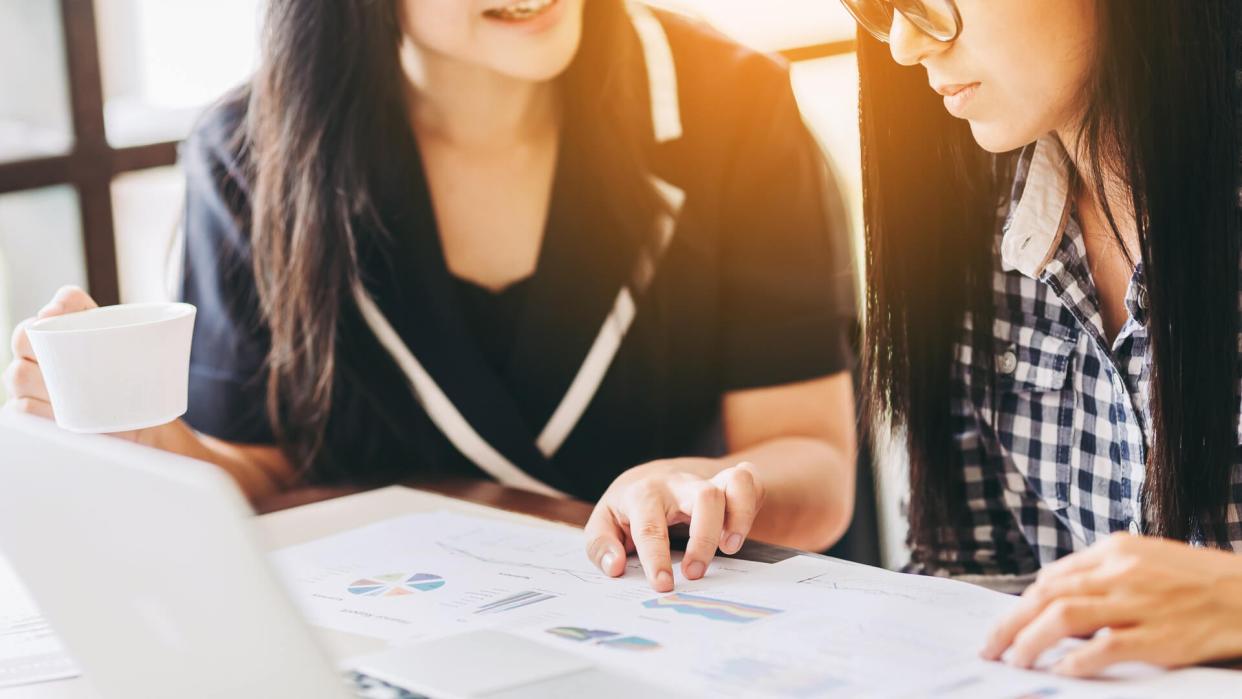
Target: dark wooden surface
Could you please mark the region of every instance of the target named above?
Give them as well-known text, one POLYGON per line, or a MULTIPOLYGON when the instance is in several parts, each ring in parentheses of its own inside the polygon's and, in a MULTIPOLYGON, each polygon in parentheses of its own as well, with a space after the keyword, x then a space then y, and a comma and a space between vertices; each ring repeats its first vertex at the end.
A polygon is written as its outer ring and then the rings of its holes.
MULTIPOLYGON (((463 478, 432 481, 411 481, 397 484, 425 491, 436 493, 464 501, 581 527, 585 524, 593 508, 590 504, 579 500, 555 498, 500 485, 495 482, 463 478)), ((300 488, 266 499, 256 504, 255 509, 261 515, 363 492, 370 489, 358 487, 300 488)), ((740 551, 729 557, 752 561, 773 563, 805 552, 748 539, 740 551)), ((683 550, 688 532, 684 524, 670 529, 670 543, 675 550, 683 550)))
MULTIPOLYGON (((583 527, 593 507, 583 501, 555 498, 504 486, 489 481, 461 478, 435 481, 413 481, 400 484, 410 487, 436 493, 461 500, 583 527)), ((340 487, 336 488, 308 488, 295 490, 269 498, 257 504, 255 509, 262 514, 273 512, 353 494, 365 492, 365 488, 340 487)))

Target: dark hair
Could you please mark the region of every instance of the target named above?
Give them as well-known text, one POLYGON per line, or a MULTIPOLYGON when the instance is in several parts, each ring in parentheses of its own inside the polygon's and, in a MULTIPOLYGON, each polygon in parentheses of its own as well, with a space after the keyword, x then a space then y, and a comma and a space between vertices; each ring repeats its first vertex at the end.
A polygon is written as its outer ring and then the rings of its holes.
MULTIPOLYGON (((263 318, 270 331, 267 396, 268 414, 282 449, 302 472, 326 469, 323 445, 331 411, 338 358, 337 329, 352 303, 351 290, 359 277, 357 254, 363 237, 392 235, 381 226, 375 194, 383 181, 379 166, 392 159, 391 146, 409 126, 403 74, 399 63, 400 32, 396 0, 269 0, 263 36, 261 65, 251 85, 243 150, 252 182, 252 237, 253 265, 263 318)), ((589 125, 592 133, 584 146, 602 171, 640 198, 648 190, 637 144, 644 125, 624 120, 617 103, 635 99, 641 86, 631 84, 632 72, 615 69, 632 61, 630 44, 622 40, 629 28, 621 0, 592 0, 586 3, 582 47, 563 77, 565 122, 589 125)), ((647 198, 631 205, 647 205, 647 198)))
MULTIPOLYGON (((1238 443, 1239 234, 1235 76, 1237 64, 1236 3, 1230 0, 1171 3, 1166 0, 1098 0, 1099 34, 1091 80, 1083 97, 1082 142, 1073 145, 1091 167, 1091 185, 1101 201, 1107 176, 1126 182, 1131 197, 1149 298, 1152 438, 1143 497, 1152 533, 1173 538, 1227 541, 1225 527, 1230 479, 1238 443)), ((948 527, 970 526, 965 507, 961 458, 952 439, 950 409, 954 388, 949 374, 966 317, 971 320, 974 369, 991 377, 994 255, 998 205, 1006 194, 1013 155, 989 156, 974 143, 966 123, 949 117, 919 69, 894 64, 886 46, 859 32, 859 53, 868 277, 865 364, 870 418, 905 428, 910 461, 910 541, 916 547, 934 547, 948 527)), ((1117 235, 1114 217, 1105 204, 1107 219, 1117 235)))

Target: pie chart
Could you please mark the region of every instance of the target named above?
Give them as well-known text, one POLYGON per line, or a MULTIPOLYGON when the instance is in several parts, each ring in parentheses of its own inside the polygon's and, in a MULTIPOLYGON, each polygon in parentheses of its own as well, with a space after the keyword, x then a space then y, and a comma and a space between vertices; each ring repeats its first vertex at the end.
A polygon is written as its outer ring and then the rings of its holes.
POLYGON ((348 592, 357 596, 380 597, 391 597, 408 595, 421 592, 430 592, 444 586, 446 581, 438 575, 423 573, 408 574, 404 573, 391 573, 356 580, 348 586, 348 592))

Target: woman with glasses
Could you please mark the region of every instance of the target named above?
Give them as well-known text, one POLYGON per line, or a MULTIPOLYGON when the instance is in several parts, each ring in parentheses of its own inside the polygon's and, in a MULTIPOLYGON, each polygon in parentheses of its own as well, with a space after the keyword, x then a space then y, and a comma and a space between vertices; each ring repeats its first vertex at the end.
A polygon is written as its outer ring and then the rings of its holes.
MULTIPOLYGON (((635 552, 653 588, 673 588, 668 526, 688 523, 690 536, 680 570, 689 580, 703 577, 717 550, 735 554, 749 536, 817 550, 835 542, 851 519, 855 462, 850 336, 854 310, 844 214, 813 139, 802 124, 785 66, 680 17, 621 0, 268 0, 262 62, 254 79, 210 110, 181 150, 187 181, 183 298, 198 307, 191 360, 189 410, 184 420, 126 436, 141 442, 218 463, 255 499, 299 485, 379 483, 450 476, 484 478, 533 491, 594 501, 586 553, 607 575, 622 575, 635 552)), ((53 411, 29 342, 20 330, 5 385, 17 408, 48 416, 53 411)), ((93 305, 79 290, 57 296, 43 316, 93 305)))
POLYGON ((1029 668, 1064 637, 1090 637, 1051 668, 1070 675, 1092 675, 1121 660, 1179 666, 1242 656, 1242 556, 1242 461, 1239 448, 1239 156, 1238 3, 1230 0, 844 0, 861 25, 860 67, 868 280, 866 362, 873 419, 887 417, 906 429, 911 471, 909 511, 913 570, 938 575, 986 576, 989 583, 1025 589, 1023 604, 990 637, 982 653, 1029 668))

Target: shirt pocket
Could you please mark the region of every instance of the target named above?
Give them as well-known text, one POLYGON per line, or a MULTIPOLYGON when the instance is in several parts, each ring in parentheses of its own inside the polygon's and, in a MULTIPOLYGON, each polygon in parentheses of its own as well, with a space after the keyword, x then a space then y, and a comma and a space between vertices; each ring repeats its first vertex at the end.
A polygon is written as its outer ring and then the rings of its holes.
POLYGON ((994 381, 977 408, 1005 462, 1004 483, 1008 489, 1027 497, 1034 495, 1055 511, 1068 507, 1072 475, 1072 458, 1075 435, 1075 401, 1071 372, 1079 333, 1076 328, 1037 317, 1026 316, 1014 318, 998 318, 994 323, 994 381))

